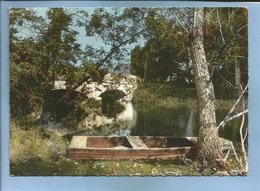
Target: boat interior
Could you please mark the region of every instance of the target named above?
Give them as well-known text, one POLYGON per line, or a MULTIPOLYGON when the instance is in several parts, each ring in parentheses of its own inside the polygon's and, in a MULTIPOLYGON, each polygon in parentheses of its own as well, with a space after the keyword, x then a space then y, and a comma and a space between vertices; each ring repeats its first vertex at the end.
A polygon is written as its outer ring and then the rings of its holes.
POLYGON ((185 147, 194 146, 194 143, 186 138, 163 137, 141 137, 137 136, 121 137, 98 137, 92 136, 94 137, 87 137, 86 142, 86 147, 91 148, 162 148, 181 147, 185 147))

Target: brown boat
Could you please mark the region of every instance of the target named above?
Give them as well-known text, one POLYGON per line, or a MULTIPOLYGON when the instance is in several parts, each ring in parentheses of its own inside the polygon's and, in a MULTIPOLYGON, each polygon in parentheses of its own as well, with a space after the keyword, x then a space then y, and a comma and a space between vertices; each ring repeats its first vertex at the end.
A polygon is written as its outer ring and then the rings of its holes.
POLYGON ((196 138, 194 137, 177 138, 173 137, 166 137, 144 136, 125 136, 121 137, 101 136, 73 136, 72 140, 69 147, 69 156, 71 159, 78 160, 90 159, 99 160, 106 159, 104 160, 121 159, 161 159, 180 158, 194 154, 197 148, 196 145, 196 138))

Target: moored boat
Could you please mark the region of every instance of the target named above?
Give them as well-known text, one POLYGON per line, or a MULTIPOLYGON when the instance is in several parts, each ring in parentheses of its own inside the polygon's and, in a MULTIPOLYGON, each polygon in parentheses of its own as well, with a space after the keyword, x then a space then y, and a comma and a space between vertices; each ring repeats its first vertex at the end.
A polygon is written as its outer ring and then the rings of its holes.
POLYGON ((73 136, 68 151, 70 159, 79 160, 91 159, 96 160, 104 160, 127 159, 164 159, 181 158, 185 156, 189 156, 195 153, 197 149, 196 144, 196 137, 185 137, 181 138, 171 137, 145 136, 123 136, 119 137, 107 136, 73 136))

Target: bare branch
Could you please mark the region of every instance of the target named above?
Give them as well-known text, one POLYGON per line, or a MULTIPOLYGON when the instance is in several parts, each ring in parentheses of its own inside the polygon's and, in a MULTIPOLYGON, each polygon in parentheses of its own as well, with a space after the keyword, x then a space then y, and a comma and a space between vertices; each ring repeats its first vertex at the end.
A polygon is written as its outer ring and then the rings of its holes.
POLYGON ((247 139, 248 130, 249 129, 246 129, 243 140, 245 143, 246 137, 247 139))
POLYGON ((234 147, 232 143, 231 146, 231 147, 236 159, 238 162, 240 166, 240 168, 242 168, 242 164, 240 159, 239 159, 234 147))
POLYGON ((74 16, 75 16, 79 18, 85 22, 86 23, 90 22, 85 18, 79 14, 77 13, 72 13, 69 15, 74 16))
POLYGON ((217 128, 219 128, 223 126, 225 123, 226 125, 226 121, 229 117, 230 119, 230 116, 234 111, 237 105, 243 97, 245 92, 246 92, 246 91, 248 87, 248 83, 245 88, 242 92, 241 94, 232 107, 225 118, 224 119, 218 126, 217 128))
POLYGON ((229 148, 227 153, 223 160, 225 162, 226 162, 228 157, 230 153, 230 150, 232 149, 229 148))
POLYGON ((246 24, 244 25, 237 30, 236 33, 240 32, 242 29, 248 26, 248 24, 246 24))
POLYGON ((230 16, 231 17, 233 17, 235 13, 240 9, 238 8, 234 9, 236 10, 232 10, 232 12, 230 16))
POLYGON ((177 21, 181 26, 186 33, 189 34, 188 28, 187 30, 186 28, 180 21, 175 13, 171 10, 171 12, 177 21))
POLYGON ((245 110, 241 112, 231 116, 227 118, 221 126, 224 126, 229 122, 233 120, 246 114, 247 112, 248 114, 248 109, 245 110))
MULTIPOLYGON (((242 119, 240 127, 240 137, 242 152, 245 165, 245 170, 246 172, 248 168, 247 163, 247 155, 244 143, 245 141, 244 134, 243 136, 243 131, 245 119, 245 115, 243 113, 242 118, 242 119)), ((245 105, 244 94, 242 97, 242 107, 244 111, 245 105)), ((241 92, 242 90, 242 85, 241 87, 241 92)))
POLYGON ((222 28, 222 27, 219 15, 218 8, 217 11, 217 23, 218 23, 221 36, 224 46, 226 44, 223 33, 222 28))
POLYGON ((233 28, 231 24, 231 20, 230 9, 228 9, 228 18, 229 28, 232 34, 233 35, 234 35, 233 28))
POLYGON ((226 79, 225 78, 221 73, 220 75, 220 73, 217 69, 217 74, 227 83, 231 86, 236 89, 238 89, 238 87, 237 86, 233 84, 229 81, 226 79))

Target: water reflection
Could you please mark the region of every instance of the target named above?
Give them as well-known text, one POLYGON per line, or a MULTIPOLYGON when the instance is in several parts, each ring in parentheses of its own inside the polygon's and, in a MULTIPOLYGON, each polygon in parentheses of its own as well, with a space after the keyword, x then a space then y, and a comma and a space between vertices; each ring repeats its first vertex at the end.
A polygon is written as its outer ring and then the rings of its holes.
MULTIPOLYGON (((197 117, 197 113, 195 108, 191 108, 193 109, 183 107, 181 108, 173 108, 158 106, 153 106, 148 108, 136 107, 135 108, 137 115, 136 124, 132 129, 131 127, 130 135, 149 136, 173 136, 177 137, 192 136, 198 136, 197 117)), ((220 129, 220 136, 229 139, 233 141, 238 141, 240 140, 239 136, 240 118, 234 120, 226 125, 224 129, 220 129)), ((222 121, 228 112, 227 110, 217 110, 217 121, 222 121)), ((247 118, 246 123, 247 125, 247 118)))
MULTIPOLYGON (((121 120, 116 123, 111 124, 89 130, 84 133, 86 135, 107 135, 126 136, 130 135, 137 136, 172 136, 177 137, 194 136, 198 136, 197 117, 197 113, 195 108, 190 109, 185 107, 175 108, 160 106, 153 105, 149 107, 132 107, 132 103, 125 112, 121 120)), ((240 141, 239 134, 240 123, 241 119, 238 118, 227 124, 224 129, 220 129, 220 136, 233 141, 240 141)), ((225 117, 228 112, 227 110, 217 110, 217 121, 219 122, 225 117)), ((247 118, 246 123, 247 125, 247 118)))
POLYGON ((131 130, 131 135, 138 135, 161 136, 174 136, 178 137, 187 136, 192 136, 197 133, 193 131, 197 129, 192 128, 195 123, 194 109, 191 110, 183 108, 174 109, 158 106, 158 107, 154 106, 149 108, 135 108, 137 112, 137 119, 136 126, 131 130))

